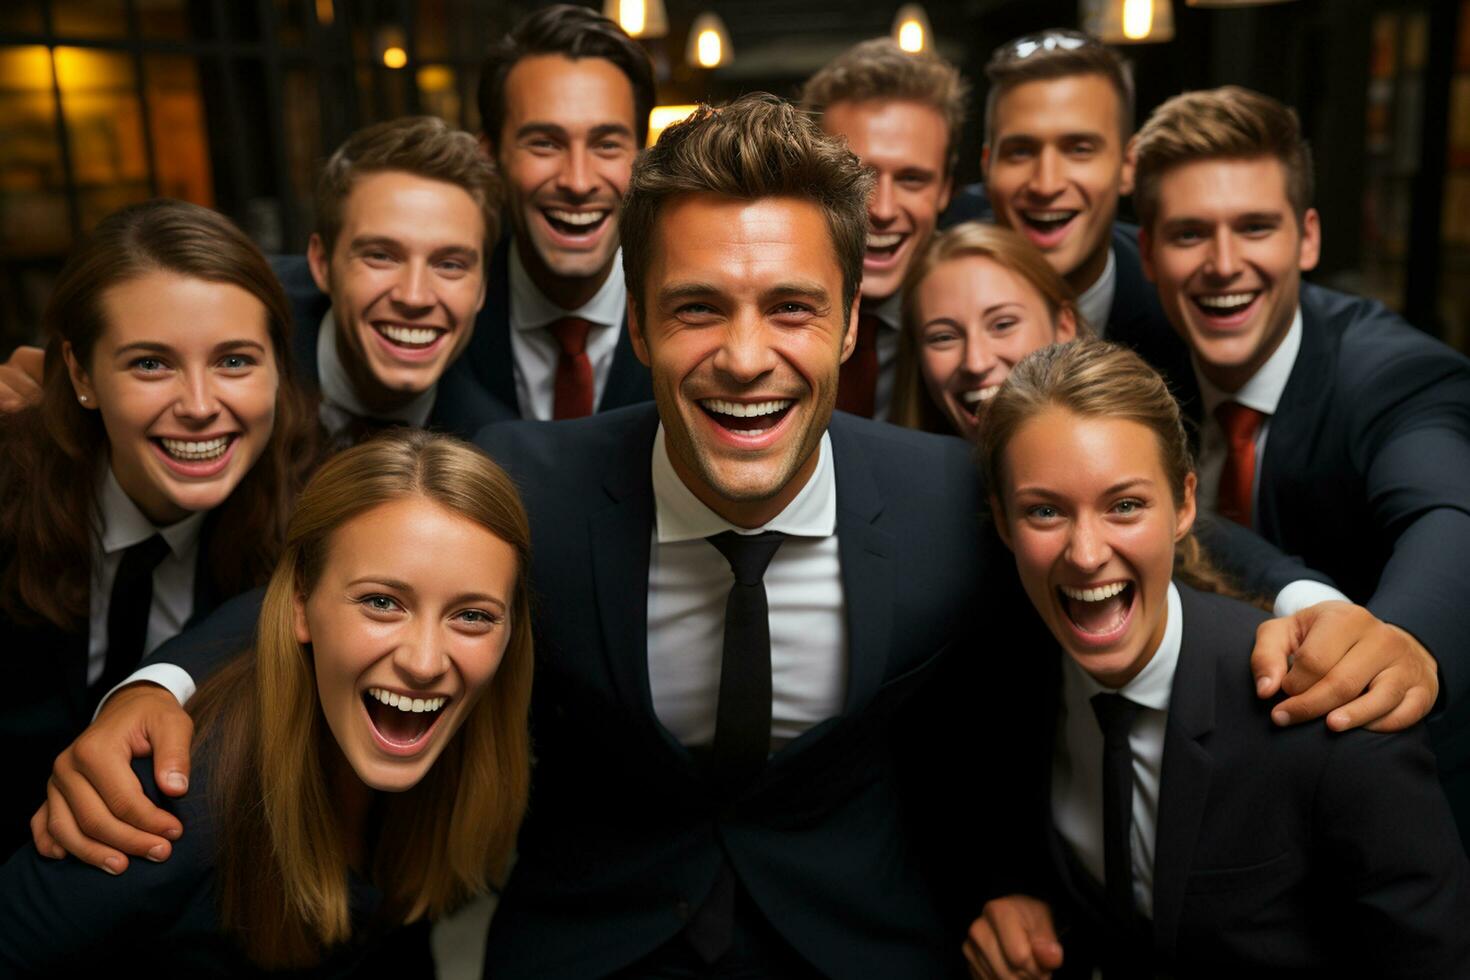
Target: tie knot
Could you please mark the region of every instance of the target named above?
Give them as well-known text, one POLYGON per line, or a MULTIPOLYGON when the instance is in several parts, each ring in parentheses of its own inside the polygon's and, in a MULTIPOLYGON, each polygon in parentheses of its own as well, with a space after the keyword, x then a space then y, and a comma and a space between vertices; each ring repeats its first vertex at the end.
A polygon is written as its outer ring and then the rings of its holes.
POLYGON ((1111 741, 1120 737, 1126 740, 1131 730, 1132 724, 1142 706, 1121 695, 1112 693, 1100 693, 1093 696, 1090 703, 1106 741, 1111 741))
POLYGON ((728 560, 737 583, 744 585, 757 585, 761 583, 767 567, 786 536, 780 532, 768 531, 753 535, 742 535, 732 531, 728 531, 706 538, 728 560))
POLYGON ((124 555, 124 561, 133 569, 151 574, 169 553, 168 544, 160 534, 156 533, 147 539, 128 547, 124 555))
POLYGON ((1225 401, 1216 406, 1215 414, 1218 421, 1230 442, 1237 444, 1253 445, 1255 436, 1266 414, 1235 401, 1225 401))
POLYGON ((593 324, 587 320, 577 317, 564 317, 549 324, 548 328, 558 341, 563 352, 571 357, 585 352, 588 334, 593 324))

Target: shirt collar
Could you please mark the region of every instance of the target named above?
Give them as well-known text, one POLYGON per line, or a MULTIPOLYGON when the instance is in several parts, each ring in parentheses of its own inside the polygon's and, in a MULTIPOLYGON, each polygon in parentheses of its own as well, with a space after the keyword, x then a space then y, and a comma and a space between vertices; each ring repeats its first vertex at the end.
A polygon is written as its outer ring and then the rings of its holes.
POLYGON ((819 455, 815 470, 807 483, 781 513, 760 528, 750 529, 736 527, 713 512, 694 495, 675 472, 667 454, 664 428, 661 423, 656 435, 652 456, 652 478, 656 507, 656 525, 659 544, 703 538, 726 531, 749 534, 770 530, 798 536, 827 537, 834 533, 836 512, 835 474, 832 463, 830 436, 824 432, 817 451, 819 455))
POLYGON ((1200 370, 1198 357, 1192 358, 1206 416, 1212 416, 1216 407, 1224 401, 1231 400, 1267 415, 1274 414, 1288 382, 1301 346, 1303 330, 1303 320, 1299 305, 1289 329, 1277 349, 1257 371, 1236 393, 1225 392, 1213 385, 1200 370))
POLYGON ((1109 246, 1105 267, 1100 277, 1077 298, 1077 310, 1096 336, 1102 337, 1105 333, 1115 294, 1117 276, 1115 251, 1109 246))
POLYGON ((342 428, 353 418, 373 418, 402 423, 420 429, 426 425, 434 404, 437 384, 400 406, 380 411, 371 410, 359 398, 339 355, 333 314, 330 308, 322 318, 317 341, 318 372, 322 399, 321 417, 328 430, 334 433, 342 428))
POLYGON ((898 292, 885 299, 868 305, 862 310, 874 316, 887 328, 895 330, 901 328, 902 318, 902 293, 898 292))
POLYGON ((513 241, 509 246, 509 275, 511 322, 516 330, 538 329, 564 317, 575 316, 601 326, 621 326, 625 319, 627 298, 620 247, 617 251, 605 281, 589 301, 577 309, 566 310, 544 295, 531 279, 520 259, 518 248, 513 241))
POLYGON ((1154 655, 1138 674, 1118 690, 1113 691, 1099 683, 1070 657, 1066 657, 1069 668, 1067 678, 1085 702, 1098 693, 1117 693, 1144 707, 1160 711, 1168 711, 1182 640, 1182 604, 1176 587, 1171 580, 1167 592, 1167 616, 1165 632, 1154 655))
POLYGON ((150 521, 120 486, 110 465, 105 465, 100 479, 97 493, 99 517, 101 524, 99 535, 104 554, 119 552, 147 540, 156 533, 163 537, 173 555, 183 557, 198 539, 201 526, 207 512, 196 512, 167 527, 159 528, 150 521))

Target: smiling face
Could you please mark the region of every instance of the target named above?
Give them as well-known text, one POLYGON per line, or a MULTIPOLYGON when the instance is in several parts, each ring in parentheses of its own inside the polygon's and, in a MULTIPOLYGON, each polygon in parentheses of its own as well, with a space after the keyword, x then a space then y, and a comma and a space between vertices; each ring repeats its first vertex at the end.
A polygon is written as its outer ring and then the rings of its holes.
POLYGON ((1165 313, 1193 350, 1205 376, 1224 391, 1235 392, 1259 370, 1288 333, 1298 305, 1301 272, 1314 268, 1320 255, 1320 227, 1316 210, 1308 209, 1299 225, 1287 195, 1285 166, 1273 156, 1248 159, 1205 159, 1174 166, 1159 177, 1157 212, 1151 227, 1139 235, 1145 273, 1157 286, 1165 313))
POLYGON ((256 297, 238 286, 186 277, 173 272, 153 271, 106 289, 100 298, 105 325, 85 366, 77 362, 68 343, 63 349, 73 385, 85 408, 99 410, 107 433, 111 468, 123 490, 155 525, 167 525, 223 503, 264 451, 272 433, 279 379, 266 308, 256 297))
POLYGON ((519 254, 529 274, 546 295, 566 309, 576 308, 590 298, 606 278, 619 244, 617 213, 629 183, 637 151, 634 96, 631 83, 618 67, 604 58, 571 59, 559 54, 529 56, 516 63, 505 80, 505 119, 496 140, 495 155, 509 195, 508 209, 519 254))
POLYGON ((850 352, 856 329, 856 303, 847 320, 842 317, 843 279, 824 213, 814 202, 783 198, 743 200, 707 194, 693 194, 671 199, 659 215, 643 296, 634 301, 634 349, 652 371, 654 390, 673 468, 699 500, 734 524, 754 528, 773 518, 793 499, 815 468, 817 447, 831 417, 841 360, 850 352))
POLYGON ((518 568, 513 548, 480 525, 422 497, 410 497, 378 506, 341 525, 332 535, 320 577, 308 596, 296 599, 295 632, 298 643, 310 644, 322 713, 347 762, 364 784, 379 791, 406 791, 420 781, 449 742, 496 671, 513 627, 509 617, 518 568))
POLYGON ((331 296, 339 353, 360 398, 371 407, 386 409, 401 404, 430 389, 468 342, 485 295, 483 260, 486 228, 482 210, 469 193, 457 185, 398 171, 381 171, 359 176, 342 204, 342 224, 329 256, 320 237, 313 234, 307 254, 316 285, 331 296))
POLYGON ((1119 195, 1132 192, 1133 168, 1123 150, 1120 96, 1104 76, 1088 74, 1022 83, 1000 95, 992 110, 992 131, 982 156, 988 194, 998 221, 1022 233, 1045 254, 1052 265, 1078 293, 1095 283, 1104 270, 1119 195))
POLYGON ((825 109, 821 122, 826 133, 844 138, 863 164, 875 171, 875 186, 868 202, 869 234, 863 269, 862 296, 872 301, 884 300, 899 291, 912 258, 922 250, 935 229, 940 214, 948 204, 953 184, 946 172, 949 133, 946 121, 938 109, 923 103, 900 100, 836 102, 825 109))
POLYGON ((1004 448, 1001 492, 1003 507, 1002 536, 1014 552, 1022 584, 1041 617, 1067 654, 1100 683, 1117 689, 1138 673, 1153 655, 1163 638, 1167 615, 1167 589, 1172 575, 1175 545, 1188 531, 1194 519, 1194 475, 1186 477, 1182 503, 1175 506, 1155 433, 1141 423, 1117 418, 1082 416, 1053 406, 1022 424, 1004 448))
POLYGON ((976 442, 984 409, 1017 362, 1031 352, 1052 343, 1071 341, 1076 335, 1076 320, 1070 309, 1054 317, 1041 293, 1017 272, 984 255, 965 255, 940 263, 921 281, 913 295, 920 370, 932 401, 941 407, 959 435, 976 442))

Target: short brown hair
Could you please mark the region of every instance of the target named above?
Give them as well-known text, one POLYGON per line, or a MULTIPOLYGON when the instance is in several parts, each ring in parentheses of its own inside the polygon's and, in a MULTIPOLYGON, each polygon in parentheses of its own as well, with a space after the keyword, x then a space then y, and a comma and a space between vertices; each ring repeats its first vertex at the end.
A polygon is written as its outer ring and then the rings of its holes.
POLYGON ((768 93, 753 93, 718 108, 701 104, 689 118, 664 130, 656 144, 635 164, 620 218, 624 271, 628 292, 642 310, 644 284, 654 245, 658 216, 671 198, 691 194, 706 193, 746 200, 780 196, 815 202, 824 212, 843 279, 843 314, 845 323, 861 281, 868 226, 866 204, 873 178, 841 141, 825 135, 806 112, 768 93))
POLYGON ((1134 123, 1135 89, 1130 67, 1116 52, 1091 35, 1071 29, 1053 29, 1014 39, 996 48, 984 71, 990 86, 986 96, 985 117, 985 143, 991 143, 995 107, 1000 96, 1012 89, 1028 82, 1059 79, 1082 75, 1099 75, 1111 84, 1119 98, 1121 139, 1125 143, 1131 135, 1134 123))
POLYGON ((946 174, 953 172, 957 163, 958 143, 967 110, 969 86, 956 67, 936 54, 904 52, 892 38, 882 37, 864 41, 850 48, 815 73, 804 85, 801 97, 802 107, 819 116, 833 103, 881 100, 900 100, 917 102, 934 108, 944 118, 947 128, 946 174))
POLYGON ((1199 159, 1250 159, 1268 156, 1277 158, 1285 167, 1287 197, 1300 224, 1313 198, 1313 166, 1310 148, 1301 133, 1298 117, 1293 109, 1265 95, 1235 85, 1181 94, 1160 105, 1144 125, 1137 138, 1134 206, 1144 228, 1151 227, 1157 215, 1159 186, 1163 173, 1172 167, 1199 159))
POLYGON ((370 125, 352 134, 327 160, 317 182, 315 198, 315 229, 330 256, 342 225, 342 205, 358 178, 370 173, 398 171, 459 186, 479 204, 485 224, 485 259, 499 236, 499 185, 492 166, 481 152, 474 137, 433 116, 410 116, 370 125))

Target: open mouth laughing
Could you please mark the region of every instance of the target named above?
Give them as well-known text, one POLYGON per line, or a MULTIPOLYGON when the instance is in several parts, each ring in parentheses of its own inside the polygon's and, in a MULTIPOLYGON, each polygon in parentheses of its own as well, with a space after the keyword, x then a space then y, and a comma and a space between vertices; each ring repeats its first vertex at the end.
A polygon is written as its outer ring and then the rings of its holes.
POLYGON ((428 737, 445 713, 444 709, 453 699, 447 696, 418 697, 377 687, 370 687, 362 693, 361 698, 372 730, 383 747, 392 754, 405 755, 415 754, 427 744, 428 737))
POLYGON ((711 398, 698 401, 702 410, 719 425, 732 433, 741 434, 755 434, 774 428, 780 424, 795 403, 795 399, 774 399, 752 402, 739 402, 728 400, 711 398))
POLYGON ((556 233, 567 238, 589 238, 595 236, 604 226, 611 212, 608 208, 577 210, 558 208, 542 208, 541 212, 547 223, 556 233))
POLYGON ((1024 209, 1019 212, 1022 228, 1033 242, 1043 248, 1055 247, 1065 238, 1072 223, 1082 211, 1075 209, 1024 209))
POLYGON ((1079 587, 1057 586, 1056 591, 1060 605, 1081 640, 1090 644, 1103 645, 1113 642, 1123 634, 1131 618, 1138 589, 1133 581, 1116 581, 1099 585, 1079 587))
POLYGON ((987 402, 997 394, 1000 388, 1000 382, 965 391, 960 393, 960 400, 966 412, 978 421, 986 406, 987 402))
POLYGON ((1244 290, 1227 293, 1219 293, 1195 295, 1190 298, 1197 310, 1208 322, 1223 327, 1237 326, 1246 319, 1255 306, 1258 299, 1263 294, 1263 290, 1244 290))
POLYGON ((892 265, 910 235, 909 233, 893 232, 882 233, 870 231, 867 237, 867 246, 864 259, 866 264, 876 268, 892 265))
POLYGON ((227 466, 240 435, 236 432, 207 435, 185 438, 158 436, 150 437, 149 441, 156 456, 175 474, 188 478, 209 478, 218 474, 227 466))

